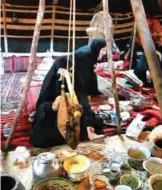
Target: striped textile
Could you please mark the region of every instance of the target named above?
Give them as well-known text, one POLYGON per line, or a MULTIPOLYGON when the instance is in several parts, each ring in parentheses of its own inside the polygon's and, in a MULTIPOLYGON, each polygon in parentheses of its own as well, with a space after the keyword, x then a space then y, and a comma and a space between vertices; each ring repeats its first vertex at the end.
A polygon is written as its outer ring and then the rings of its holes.
MULTIPOLYGON (((19 57, 13 56, 9 57, 4 57, 4 72, 6 73, 21 72, 27 72, 27 70, 29 63, 29 57, 27 56, 21 56, 19 57)), ((43 58, 41 57, 37 57, 36 56, 35 61, 36 69, 38 65, 39 65, 43 58)))
POLYGON ((39 85, 34 86, 30 86, 27 97, 26 106, 27 106, 26 109, 27 109, 26 111, 28 114, 34 111, 35 109, 36 104, 40 93, 41 85, 37 84, 39 85))

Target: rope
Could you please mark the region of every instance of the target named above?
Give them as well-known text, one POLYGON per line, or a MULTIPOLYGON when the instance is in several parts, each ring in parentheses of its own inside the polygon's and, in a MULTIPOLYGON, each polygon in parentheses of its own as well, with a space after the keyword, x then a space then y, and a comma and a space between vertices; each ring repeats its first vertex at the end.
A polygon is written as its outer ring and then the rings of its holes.
POLYGON ((73 49, 72 56, 72 84, 74 90, 75 81, 74 77, 75 73, 75 20, 76 6, 76 0, 73 0, 73 47, 72 51, 73 49))
POLYGON ((72 0, 70 0, 70 9, 69 22, 68 36, 68 47, 67 54, 68 52, 67 59, 67 71, 69 68, 69 60, 70 46, 71 32, 71 27, 72 13, 72 0))

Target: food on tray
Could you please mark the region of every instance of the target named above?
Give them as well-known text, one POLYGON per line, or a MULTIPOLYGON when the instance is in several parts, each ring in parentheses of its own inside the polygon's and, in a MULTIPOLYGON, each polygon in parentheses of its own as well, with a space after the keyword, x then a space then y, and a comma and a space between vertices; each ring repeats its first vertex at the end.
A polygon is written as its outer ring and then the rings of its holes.
POLYGON ((132 174, 126 174, 122 176, 120 180, 120 183, 124 185, 126 185, 132 188, 132 189, 136 189, 140 187, 141 185, 141 183, 137 176, 132 174))
POLYGON ((159 181, 155 181, 152 186, 153 190, 161 190, 162 188, 162 180, 157 180, 159 181))
POLYGON ((64 169, 69 173, 80 173, 85 171, 89 168, 90 164, 90 162, 88 158, 82 155, 75 155, 77 156, 72 156, 72 157, 65 160, 64 163, 64 169))
POLYGON ((128 154, 131 158, 138 159, 146 159, 146 156, 142 151, 134 149, 130 149, 128 153, 128 154))
POLYGON ((60 161, 62 162, 66 159, 70 157, 75 156, 77 153, 73 151, 67 150, 63 150, 62 152, 56 153, 57 156, 60 161))
POLYGON ((33 189, 34 190, 49 190, 53 189, 54 190, 75 190, 75 187, 73 183, 68 180, 67 180, 63 178, 51 178, 47 179, 43 181, 42 181, 36 185, 33 189))
POLYGON ((97 152, 91 152, 93 151, 89 152, 88 154, 83 154, 86 156, 91 160, 94 161, 103 162, 107 160, 104 155, 101 154, 97 152))
POLYGON ((102 175, 95 175, 93 178, 93 185, 95 190, 107 190, 108 180, 108 178, 106 176, 102 175))

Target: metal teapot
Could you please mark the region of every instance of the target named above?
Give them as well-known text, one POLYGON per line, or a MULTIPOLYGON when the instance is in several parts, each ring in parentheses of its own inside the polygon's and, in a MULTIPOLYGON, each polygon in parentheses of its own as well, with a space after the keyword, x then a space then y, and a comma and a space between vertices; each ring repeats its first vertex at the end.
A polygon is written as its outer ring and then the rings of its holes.
POLYGON ((58 176, 59 172, 59 162, 55 155, 55 154, 49 152, 45 152, 40 154, 33 160, 32 166, 33 174, 34 181, 37 182, 42 180, 48 177, 54 177, 58 176))

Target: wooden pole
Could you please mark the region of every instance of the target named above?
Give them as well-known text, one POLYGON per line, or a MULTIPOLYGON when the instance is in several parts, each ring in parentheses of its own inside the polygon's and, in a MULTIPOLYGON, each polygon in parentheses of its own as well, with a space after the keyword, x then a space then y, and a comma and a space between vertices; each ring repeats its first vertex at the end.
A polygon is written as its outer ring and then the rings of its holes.
POLYGON ((4 43, 5 53, 8 53, 8 46, 7 33, 7 28, 6 15, 5 2, 5 0, 3 0, 2 4, 3 18, 4 32, 4 43))
POLYGON ((135 44, 136 40, 137 28, 136 22, 134 22, 133 32, 132 39, 131 52, 130 58, 130 62, 129 69, 132 69, 133 60, 134 52, 135 44))
POLYGON ((17 125, 17 123, 20 117, 22 111, 25 104, 26 99, 27 95, 28 89, 30 85, 32 77, 35 67, 34 61, 35 59, 38 45, 40 33, 40 29, 43 19, 45 8, 45 0, 40 0, 39 3, 39 8, 38 10, 36 22, 34 31, 33 38, 31 46, 29 61, 28 71, 27 71, 25 83, 22 94, 21 99, 21 101, 18 108, 16 112, 16 115, 13 121, 10 131, 10 133, 7 139, 5 146, 5 151, 7 151, 11 140, 17 125))
POLYGON ((52 24, 51 35, 50 48, 50 52, 53 52, 54 50, 53 46, 54 44, 54 31, 55 19, 55 15, 56 5, 55 0, 53 1, 52 14, 52 24))
POLYGON ((159 61, 157 56, 155 47, 151 36, 147 22, 145 13, 143 5, 141 0, 131 0, 131 3, 134 15, 136 21, 139 34, 143 47, 146 57, 151 74, 157 98, 161 112, 161 116, 162 114, 162 70, 161 70, 159 61))
POLYGON ((121 124, 120 111, 118 95, 116 86, 116 82, 115 71, 112 59, 112 52, 111 50, 112 46, 111 48, 112 42, 112 22, 109 27, 108 25, 109 21, 107 20, 109 19, 108 16, 109 11, 108 4, 108 0, 103 0, 103 4, 104 20, 104 33, 106 42, 107 50, 108 63, 109 63, 111 68, 112 84, 112 89, 114 97, 115 103, 116 112, 117 118, 117 132, 119 136, 121 133, 121 124))

